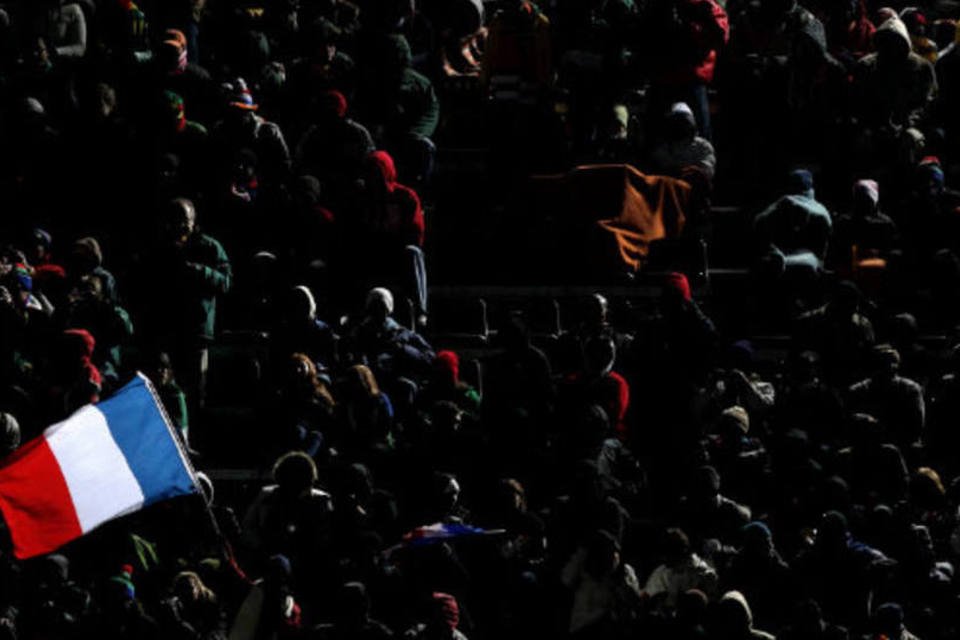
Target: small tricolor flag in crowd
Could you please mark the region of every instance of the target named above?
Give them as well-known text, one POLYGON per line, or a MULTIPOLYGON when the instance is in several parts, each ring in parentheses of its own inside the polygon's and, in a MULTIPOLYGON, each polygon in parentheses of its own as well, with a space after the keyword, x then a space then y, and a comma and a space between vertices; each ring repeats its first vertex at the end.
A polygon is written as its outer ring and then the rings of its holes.
POLYGON ((0 507, 10 531, 15 556, 22 559, 51 552, 64 544, 89 532, 103 523, 168 498, 197 492, 196 477, 148 379, 139 375, 104 402, 83 407, 67 419, 46 429, 41 436, 27 443, 0 464, 0 507))
POLYGON ((460 523, 440 523, 418 527, 403 535, 402 544, 408 546, 421 546, 452 539, 476 536, 498 535, 504 533, 504 530, 488 530, 460 523))

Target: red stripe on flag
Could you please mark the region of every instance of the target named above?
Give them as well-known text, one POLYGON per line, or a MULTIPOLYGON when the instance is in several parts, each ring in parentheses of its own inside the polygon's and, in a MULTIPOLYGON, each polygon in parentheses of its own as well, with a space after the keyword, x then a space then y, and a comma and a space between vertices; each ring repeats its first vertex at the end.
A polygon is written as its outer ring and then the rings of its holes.
POLYGON ((22 559, 51 552, 68 542, 82 535, 80 524, 67 486, 59 465, 45 438, 41 436, 26 444, 5 460, 0 470, 0 507, 11 534, 15 556, 22 559))

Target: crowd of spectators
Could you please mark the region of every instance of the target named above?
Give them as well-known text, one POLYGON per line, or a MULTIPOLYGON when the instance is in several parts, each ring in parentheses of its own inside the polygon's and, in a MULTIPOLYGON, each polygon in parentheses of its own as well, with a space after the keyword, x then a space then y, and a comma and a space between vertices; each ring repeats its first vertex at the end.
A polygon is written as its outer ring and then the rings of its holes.
MULTIPOLYGON (((948 186, 960 165, 960 6, 948 0, 886 6, 871 0, 502 0, 13 0, 0 3, 0 449, 4 456, 83 405, 106 398, 138 369, 151 379, 196 468, 202 490, 109 524, 52 555, 21 562, 0 551, 0 638, 375 639, 625 638, 734 640, 953 639, 960 632, 960 244, 960 194, 948 186), (467 242, 451 201, 505 204, 530 176, 620 163, 673 181, 687 208, 678 240, 708 245, 720 236, 710 202, 740 205, 750 224, 712 249, 740 255, 751 307, 734 310, 680 259, 658 276, 650 308, 629 308, 601 292, 583 296, 575 321, 544 339, 518 309, 499 312, 480 356, 459 354, 430 313, 427 276, 432 256, 467 242), (211 353, 227 330, 255 337, 265 357, 238 365, 235 376, 256 367, 256 389, 218 382, 258 426, 242 438, 214 429, 208 400, 211 353), (770 359, 752 331, 776 325, 788 339, 782 357, 770 359), (483 162, 458 166, 457 145, 483 147, 483 162), (254 473, 231 478, 231 453, 239 451, 254 473)), ((491 271, 513 244, 483 246, 491 271)), ((639 262, 608 277, 618 285, 638 279, 639 262)))

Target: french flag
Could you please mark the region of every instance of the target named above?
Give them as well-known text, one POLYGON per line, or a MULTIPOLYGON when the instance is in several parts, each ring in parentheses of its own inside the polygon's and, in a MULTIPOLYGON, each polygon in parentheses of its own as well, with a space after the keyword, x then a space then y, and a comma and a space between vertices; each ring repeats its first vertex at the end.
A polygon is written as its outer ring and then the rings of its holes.
POLYGON ((148 379, 140 373, 108 399, 96 405, 87 405, 65 420, 47 428, 41 436, 25 444, 0 464, 0 508, 10 531, 15 556, 22 559, 51 552, 68 542, 89 532, 105 522, 136 511, 161 500, 198 492, 195 473, 148 379))
POLYGON ((443 541, 475 536, 488 536, 504 534, 505 530, 501 529, 489 530, 457 522, 449 523, 439 522, 429 525, 418 527, 403 535, 401 544, 412 547, 424 546, 443 541))

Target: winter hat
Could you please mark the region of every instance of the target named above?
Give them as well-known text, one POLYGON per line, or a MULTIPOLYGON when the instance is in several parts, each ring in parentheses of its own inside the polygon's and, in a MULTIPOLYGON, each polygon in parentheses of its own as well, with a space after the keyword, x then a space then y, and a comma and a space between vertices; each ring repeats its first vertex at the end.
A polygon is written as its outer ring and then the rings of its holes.
POLYGON ((127 600, 134 600, 136 596, 135 586, 132 580, 133 570, 133 566, 129 564, 123 564, 119 574, 109 578, 110 582, 118 587, 119 594, 127 600))
POLYGON ((180 132, 186 128, 187 124, 184 101, 182 97, 176 93, 167 90, 163 92, 163 105, 166 115, 174 121, 176 130, 180 132))
POLYGON ((441 350, 435 355, 434 365, 438 372, 446 373, 455 385, 459 381, 459 374, 460 362, 459 357, 454 351, 448 350, 441 350))
POLYGON ((85 237, 77 240, 74 244, 71 251, 73 257, 83 264, 80 267, 87 271, 100 266, 103 264, 103 254, 98 241, 92 237, 85 237))
POLYGON ((664 289, 668 291, 672 291, 679 294, 685 300, 689 302, 692 298, 691 288, 688 279, 684 274, 677 272, 672 272, 665 275, 664 289))
POLYGON ((229 93, 229 106, 243 110, 252 111, 256 111, 258 107, 246 82, 243 78, 238 78, 231 84, 226 84, 225 87, 229 93))
POLYGON ((344 118, 348 110, 348 102, 344 94, 339 91, 333 90, 322 93, 318 100, 318 105, 322 112, 334 114, 340 118, 344 118))
POLYGON ((750 418, 746 409, 739 405, 735 405, 724 410, 721 414, 721 423, 733 425, 737 426, 745 436, 749 431, 750 425, 750 418))
POLYGON ((388 289, 381 287, 375 287, 368 293, 365 306, 368 311, 372 310, 373 305, 378 304, 382 305, 389 317, 394 311, 394 299, 392 294, 388 289))
POLYGON ((432 595, 433 602, 437 609, 437 613, 452 631, 457 629, 460 617, 459 606, 455 597, 449 594, 435 591, 432 595))
POLYGON ((177 74, 181 73, 186 69, 188 62, 188 51, 187 40, 182 31, 175 29, 167 29, 164 35, 164 39, 161 44, 161 51, 163 56, 167 57, 170 62, 171 72, 177 74))
POLYGON ((52 237, 50 233, 41 228, 35 228, 31 231, 31 235, 35 243, 49 250, 52 245, 52 237))
POLYGON ((923 158, 918 166, 918 172, 922 175, 927 175, 929 179, 933 181, 938 186, 943 186, 946 178, 938 157, 930 155, 923 158))
POLYGON ((769 543, 772 539, 772 533, 768 526, 764 523, 759 521, 753 521, 744 526, 741 531, 744 541, 753 539, 756 540, 763 540, 769 543))
POLYGON ((694 115, 692 110, 688 104, 684 102, 676 102, 671 105, 669 112, 670 115, 675 116, 686 116, 693 117, 694 115))
POLYGON ((0 456, 5 456, 10 454, 20 446, 21 438, 21 433, 19 423, 13 415, 4 412, 0 412, 0 456))
POLYGON ((879 201, 879 187, 877 181, 870 179, 863 179, 855 182, 853 189, 854 198, 861 196, 868 198, 873 204, 875 208, 879 201))
POLYGON ((33 288, 33 279, 29 269, 22 263, 17 263, 14 267, 12 275, 21 290, 27 292, 32 292, 33 288))
POLYGON ((810 198, 814 198, 814 181, 812 173, 806 169, 797 169, 790 172, 788 176, 788 192, 792 195, 802 195, 810 198))

